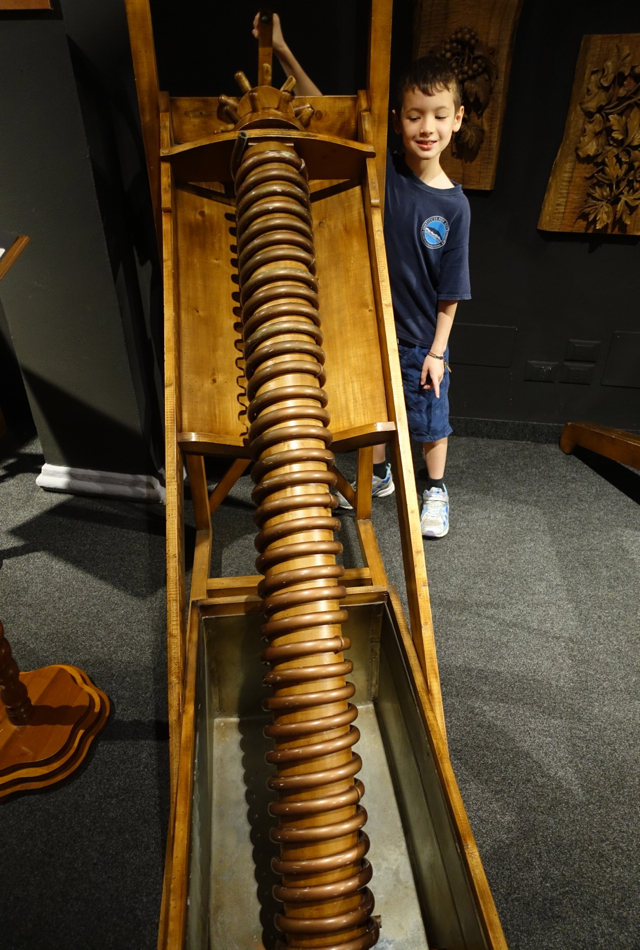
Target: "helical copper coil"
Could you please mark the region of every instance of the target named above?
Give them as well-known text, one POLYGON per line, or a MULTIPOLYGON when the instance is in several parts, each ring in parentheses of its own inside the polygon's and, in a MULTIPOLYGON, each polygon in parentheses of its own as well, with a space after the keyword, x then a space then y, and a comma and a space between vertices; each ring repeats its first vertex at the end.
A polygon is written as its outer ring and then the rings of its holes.
POLYGON ((340 626, 349 616, 339 605, 346 592, 339 582, 344 569, 335 561, 343 546, 333 538, 341 523, 331 514, 337 503, 329 488, 335 484, 326 392, 322 389, 325 379, 309 192, 304 164, 292 145, 263 140, 247 149, 236 171, 237 243, 247 382, 249 433, 255 483, 257 568, 265 576, 259 587, 266 622, 261 631, 269 644, 262 657, 272 668, 263 680, 274 690, 263 706, 274 714, 274 723, 264 730, 276 743, 267 758, 278 770, 268 785, 279 794, 269 811, 280 820, 270 836, 281 845, 281 857, 273 860, 273 869, 282 875, 282 883, 274 888, 275 897, 284 903, 284 913, 276 915, 276 925, 283 935, 278 948, 315 947, 327 950, 367 950, 377 942, 379 928, 372 916, 375 901, 367 886, 373 872, 365 857, 370 844, 362 828, 368 818, 360 802, 365 787, 355 778, 362 761, 351 749, 361 736, 355 725, 354 686, 344 678, 354 667, 342 654, 350 645, 340 626))

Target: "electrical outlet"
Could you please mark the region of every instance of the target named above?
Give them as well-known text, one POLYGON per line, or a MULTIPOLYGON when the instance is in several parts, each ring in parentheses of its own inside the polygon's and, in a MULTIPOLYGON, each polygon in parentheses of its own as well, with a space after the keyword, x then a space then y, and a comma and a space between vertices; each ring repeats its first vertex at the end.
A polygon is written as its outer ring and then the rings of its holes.
POLYGON ((596 362, 601 342, 602 341, 577 340, 571 338, 568 342, 565 357, 566 360, 582 362, 596 362))
POLYGON ((592 382, 596 363, 565 361, 562 365, 560 376, 560 382, 578 384, 588 385, 592 382))
POLYGON ((536 361, 531 360, 526 362, 524 379, 528 381, 555 382, 557 377, 558 362, 536 361))

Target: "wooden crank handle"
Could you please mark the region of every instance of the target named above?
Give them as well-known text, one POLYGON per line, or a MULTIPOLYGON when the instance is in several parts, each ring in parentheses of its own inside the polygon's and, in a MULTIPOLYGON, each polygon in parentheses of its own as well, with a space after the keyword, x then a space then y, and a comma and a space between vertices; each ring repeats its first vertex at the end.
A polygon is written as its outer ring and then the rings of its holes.
POLYGON ((258 38, 259 42, 258 57, 258 86, 271 85, 272 79, 273 37, 273 16, 271 8, 261 8, 259 12, 258 25, 258 38))

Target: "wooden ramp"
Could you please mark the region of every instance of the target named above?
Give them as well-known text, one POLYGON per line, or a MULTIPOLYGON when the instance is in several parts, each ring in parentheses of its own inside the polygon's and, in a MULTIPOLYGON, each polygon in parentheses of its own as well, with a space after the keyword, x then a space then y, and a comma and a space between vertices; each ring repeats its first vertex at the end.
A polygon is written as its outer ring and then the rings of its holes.
POLYGON ((267 922, 270 887, 260 885, 264 855, 253 854, 255 839, 267 833, 245 804, 259 774, 262 788, 270 773, 261 756, 244 773, 230 756, 245 748, 260 749, 254 723, 261 718, 260 649, 261 576, 209 577, 217 507, 251 463, 249 364, 245 362, 232 163, 241 127, 249 148, 261 142, 280 144, 302 158, 308 175, 323 337, 322 347, 334 452, 358 450, 356 492, 335 468, 338 489, 353 503, 364 568, 347 569, 342 579, 353 653, 362 659, 356 703, 370 727, 361 732, 380 791, 379 818, 367 827, 375 849, 376 822, 382 837, 387 815, 394 814, 404 836, 398 844, 402 880, 412 880, 413 910, 392 916, 396 895, 391 874, 386 897, 376 893, 384 939, 399 950, 427 947, 504 948, 506 944, 449 761, 414 476, 402 389, 382 230, 391 15, 390 0, 373 0, 368 88, 357 96, 285 99, 265 82, 241 98, 171 98, 158 89, 148 0, 126 0, 149 169, 164 262, 165 316, 168 644, 172 802, 159 948, 274 947, 277 938, 267 922), (373 445, 388 443, 395 480, 409 610, 408 622, 387 577, 370 515, 373 445), (183 474, 186 466, 196 522, 196 546, 190 592, 185 591, 183 474), (233 464, 211 495, 207 491, 204 460, 207 454, 229 458, 233 464), (249 874, 222 888, 230 849, 242 856, 249 874), (228 790, 218 779, 236 773, 240 807, 220 807, 228 790), (385 930, 385 918, 397 920, 415 918, 403 933, 385 930), (284 128, 278 108, 295 117, 284 128), (268 122, 250 121, 252 107, 268 122))

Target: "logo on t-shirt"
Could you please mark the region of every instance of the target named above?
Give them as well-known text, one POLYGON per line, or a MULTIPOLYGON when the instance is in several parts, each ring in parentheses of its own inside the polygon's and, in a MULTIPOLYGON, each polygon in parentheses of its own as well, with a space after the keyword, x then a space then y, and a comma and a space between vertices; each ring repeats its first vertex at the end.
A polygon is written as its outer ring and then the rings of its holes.
POLYGON ((423 222, 420 231, 421 240, 426 247, 430 249, 437 249, 445 246, 449 231, 449 224, 447 220, 440 216, 432 216, 423 222))

